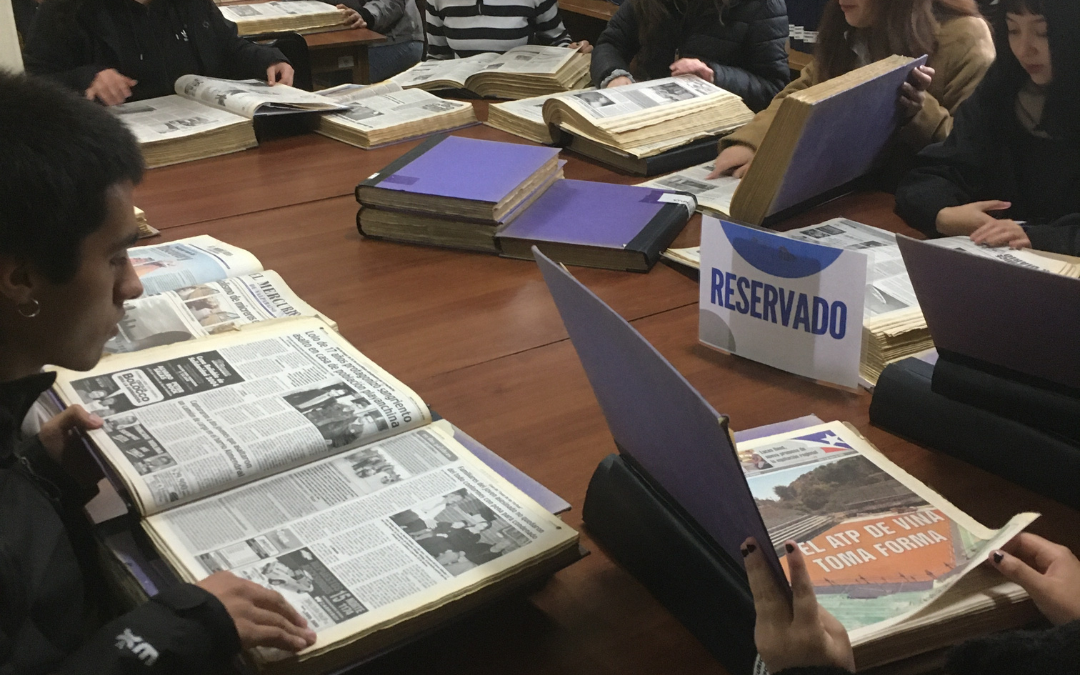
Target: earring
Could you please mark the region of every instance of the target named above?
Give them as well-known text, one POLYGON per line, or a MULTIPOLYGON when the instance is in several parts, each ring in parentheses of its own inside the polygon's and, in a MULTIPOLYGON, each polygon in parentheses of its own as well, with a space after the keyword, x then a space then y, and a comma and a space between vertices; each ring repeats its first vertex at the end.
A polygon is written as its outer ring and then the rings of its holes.
POLYGON ((19 304, 16 308, 18 312, 22 317, 30 319, 37 317, 40 313, 41 309, 40 303, 35 299, 32 298, 27 302, 19 304))

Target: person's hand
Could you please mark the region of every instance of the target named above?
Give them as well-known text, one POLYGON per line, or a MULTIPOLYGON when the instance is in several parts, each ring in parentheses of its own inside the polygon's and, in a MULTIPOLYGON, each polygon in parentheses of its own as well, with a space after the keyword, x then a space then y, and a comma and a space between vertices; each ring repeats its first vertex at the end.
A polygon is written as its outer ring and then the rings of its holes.
POLYGON ((1045 617, 1057 626, 1080 619, 1080 561, 1067 547, 1055 544, 1034 534, 1021 533, 1000 550, 990 553, 990 561, 1006 578, 1024 588, 1045 617))
POLYGON ((85 92, 85 97, 89 100, 97 100, 109 106, 118 105, 127 100, 132 94, 132 89, 138 82, 123 75, 114 69, 105 69, 97 73, 92 82, 85 92))
POLYGON ((267 68, 267 81, 270 86, 278 83, 290 86, 293 84, 294 69, 287 62, 278 62, 267 68))
POLYGON ((938 232, 945 235, 970 235, 986 224, 997 221, 989 212, 1002 211, 1011 207, 1011 203, 999 200, 988 200, 986 201, 975 202, 953 207, 947 207, 940 210, 936 216, 935 225, 938 232))
POLYGON ((101 428, 105 422, 98 415, 89 413, 80 405, 72 405, 42 425, 39 432, 38 437, 48 456, 84 487, 92 487, 103 476, 99 466, 90 455, 81 437, 81 432, 101 428))
POLYGON ((302 651, 316 642, 316 635, 308 626, 306 619, 293 608, 280 593, 265 588, 255 583, 236 576, 230 572, 222 571, 203 579, 197 585, 215 596, 223 605, 235 623, 243 648, 272 647, 294 652, 302 651))
POLYGON ((818 604, 802 552, 793 541, 786 542, 788 566, 792 590, 791 603, 776 581, 763 553, 759 549, 754 539, 750 538, 741 546, 756 611, 755 644, 762 660, 772 674, 791 668, 818 666, 840 667, 855 672, 854 658, 847 632, 837 619, 818 604))
POLYGON ((1030 248, 1031 242, 1025 230, 1016 222, 1012 220, 994 220, 983 225, 970 235, 971 240, 977 244, 994 247, 1009 245, 1013 249, 1030 248))
POLYGON ((629 77, 623 76, 618 77, 614 78, 608 82, 605 88, 609 88, 628 85, 634 83, 629 77))
POLYGON ((750 167, 755 155, 755 151, 747 145, 735 144, 724 149, 718 156, 714 164, 714 169, 707 178, 711 180, 726 174, 741 179, 750 167))
POLYGON ((583 54, 590 54, 593 50, 593 46, 586 40, 580 40, 582 41, 573 42, 566 46, 571 49, 580 51, 583 54))
POLYGON ((362 29, 367 27, 366 22, 358 11, 342 4, 335 5, 340 11, 342 15, 344 24, 347 29, 362 29))
POLYGON ((680 58, 670 65, 671 76, 688 75, 686 74, 694 75, 713 84, 714 78, 714 72, 710 67, 699 59, 691 58, 680 58))
POLYGON ((927 90, 935 73, 934 69, 926 66, 919 66, 911 71, 905 83, 901 86, 899 100, 901 110, 904 120, 910 120, 922 110, 927 90))

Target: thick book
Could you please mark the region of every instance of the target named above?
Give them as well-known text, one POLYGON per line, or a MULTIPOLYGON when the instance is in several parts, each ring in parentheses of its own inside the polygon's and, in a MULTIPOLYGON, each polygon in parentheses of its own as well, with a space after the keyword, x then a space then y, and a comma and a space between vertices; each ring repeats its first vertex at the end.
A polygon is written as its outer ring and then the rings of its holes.
POLYGON ((1004 368, 980 362, 951 352, 942 351, 935 365, 931 386, 933 392, 958 402, 967 404, 1022 423, 1035 429, 1057 435, 1080 446, 1080 390, 1065 387, 1004 368))
POLYGON ((277 32, 294 32, 303 34, 339 30, 346 28, 343 14, 335 5, 315 0, 273 0, 269 2, 258 2, 247 4, 230 4, 219 8, 226 19, 236 24, 239 35, 243 36, 277 32))
POLYGON ((931 384, 935 367, 914 357, 889 365, 879 378, 870 408, 870 420, 875 425, 924 446, 957 458, 1075 508, 1080 508, 1080 494, 1076 487, 1080 482, 1080 444, 975 406, 960 402, 934 392, 931 384))
POLYGON ((687 75, 643 82, 601 90, 587 90, 550 97, 542 105, 542 117, 547 125, 637 159, 645 159, 685 145, 696 140, 726 134, 748 122, 753 116, 740 97, 692 75, 687 75))
POLYGON ((347 107, 346 111, 319 116, 317 133, 359 147, 367 149, 435 133, 460 128, 478 122, 471 103, 443 99, 420 89, 405 90, 395 83, 389 81, 370 86, 347 84, 321 91, 320 95, 347 107))
POLYGON ((926 56, 916 59, 894 55, 785 97, 750 166, 732 199, 730 217, 759 226, 773 217, 839 189, 869 172, 900 122, 897 100, 900 89, 912 70, 925 62, 926 56))
POLYGON ((481 96, 508 99, 522 99, 554 93, 580 89, 588 86, 590 57, 576 50, 563 47, 532 45, 523 45, 501 53, 485 53, 463 58, 423 61, 390 79, 405 88, 419 88, 429 90, 465 89, 481 96))
POLYGON ((442 135, 429 139, 356 186, 356 198, 363 208, 377 208, 444 217, 455 217, 496 225, 559 171, 557 149, 442 135))
POLYGON ((567 149, 606 165, 614 169, 628 174, 640 176, 652 176, 681 170, 716 158, 718 136, 708 136, 696 139, 653 155, 639 157, 585 137, 568 134, 569 138, 567 149))
POLYGON ((147 166, 152 168, 240 151, 258 145, 252 119, 295 113, 339 111, 346 109, 324 97, 280 84, 271 86, 261 81, 236 81, 193 75, 185 75, 175 80, 175 95, 125 103, 109 108, 131 131, 139 143, 147 166))
POLYGON ((650 188, 565 179, 557 181, 517 218, 495 236, 503 256, 531 260, 533 245, 549 257, 566 264, 645 272, 649 270, 686 224, 694 208, 693 198, 650 188))
MULTIPOLYGON (((940 242, 922 242, 900 236, 898 241, 912 284, 936 347, 1074 389, 1080 389, 1080 359, 1076 358, 1076 338, 1080 333, 1080 280, 1047 271, 1045 267, 1022 257, 1031 252, 1000 249, 1007 259, 996 259, 979 254, 981 250, 952 250, 951 239, 940 242)), ((1052 263, 1067 264, 1058 258, 1051 258, 1052 263)))
POLYGON ((542 580, 580 557, 578 534, 478 458, 462 443, 449 423, 435 419, 427 405, 412 390, 358 352, 321 319, 304 317, 245 326, 241 330, 108 358, 88 373, 59 370, 54 392, 62 405, 97 405, 106 425, 87 434, 125 500, 142 516, 141 526, 173 576, 192 583, 223 569, 280 592, 306 619, 319 636, 316 644, 297 655, 262 649, 245 652, 246 659, 261 673, 325 673, 385 651, 504 594, 542 580))
MULTIPOLYGON (((759 542, 780 587, 787 587, 783 542, 794 538, 806 556, 818 599, 848 629, 859 670, 904 660, 990 631, 1021 625, 1038 614, 1022 589, 982 565, 988 554, 1016 535, 1038 516, 1020 513, 999 530, 984 527, 882 455, 853 428, 836 421, 734 444, 727 421, 633 327, 559 266, 537 252, 538 262, 620 452, 672 505, 671 511, 681 517, 732 573, 743 585, 741 543, 750 535, 759 542)), ((753 638, 744 633, 736 638, 744 644, 753 638)))

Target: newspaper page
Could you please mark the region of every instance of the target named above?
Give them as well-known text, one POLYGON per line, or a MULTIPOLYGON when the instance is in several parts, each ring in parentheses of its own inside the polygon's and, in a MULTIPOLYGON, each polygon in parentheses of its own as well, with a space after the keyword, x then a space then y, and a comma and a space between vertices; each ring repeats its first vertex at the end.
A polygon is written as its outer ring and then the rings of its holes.
POLYGON ((884 230, 843 218, 837 218, 815 225, 788 231, 782 234, 791 238, 832 247, 860 251, 867 254, 868 264, 864 316, 865 320, 904 310, 918 310, 919 306, 894 234, 884 230))
POLYGON ((427 423, 431 414, 418 396, 356 350, 321 320, 303 318, 251 327, 241 331, 106 359, 89 373, 58 372, 57 391, 66 404, 80 404, 105 419, 104 429, 90 431, 91 439, 117 471, 145 516, 335 452, 344 450, 427 423))
POLYGON ((328 17, 339 20, 341 15, 334 5, 316 0, 289 0, 230 5, 220 7, 220 11, 225 18, 243 27, 247 24, 256 22, 260 23, 286 17, 299 17, 303 16, 318 17, 328 17))
POLYGON ((577 50, 557 46, 524 45, 514 48, 500 55, 494 60, 482 67, 479 72, 490 72, 495 71, 508 74, 547 74, 554 75, 567 63, 573 58, 577 50))
POLYGON ((549 94, 540 96, 497 103, 491 103, 490 108, 500 108, 504 110, 508 113, 526 120, 529 122, 541 125, 546 125, 543 118, 543 105, 548 99, 563 95, 564 94, 549 94))
POLYGON ((304 111, 335 111, 343 109, 325 97, 281 84, 269 85, 266 81, 252 80, 237 81, 197 75, 184 75, 175 81, 175 90, 181 96, 249 118, 259 115, 281 114, 304 111))
POLYGON ((724 90, 693 75, 663 78, 641 82, 628 85, 600 90, 593 89, 577 91, 560 94, 558 98, 571 104, 574 109, 585 117, 595 120, 612 118, 639 113, 650 108, 702 98, 725 92, 724 90))
POLYGON ((1000 530, 987 529, 891 462, 853 430, 838 421, 738 444, 736 449, 749 485, 776 551, 786 568, 784 542, 794 540, 804 554, 819 603, 845 626, 853 641, 897 623, 926 606, 1036 518, 1036 514, 1018 514, 1000 530))
POLYGON ((455 441, 448 423, 440 421, 258 482, 148 519, 145 524, 160 549, 168 552, 184 578, 195 581, 223 569, 282 593, 320 636, 313 651, 328 648, 340 639, 357 637, 411 613, 441 603, 521 565, 566 549, 578 539, 575 532, 496 474, 455 441))
POLYGON ((214 109, 195 101, 175 95, 125 103, 109 108, 129 129, 141 145, 162 141, 171 140, 247 122, 245 118, 225 110, 214 109))
POLYGON ((688 192, 696 197, 699 211, 726 217, 730 210, 731 199, 741 180, 730 176, 723 176, 713 179, 707 179, 714 167, 714 162, 708 162, 703 164, 685 169, 665 176, 641 183, 640 186, 688 192))
POLYGON ((200 235, 167 243, 129 248, 129 258, 144 288, 144 294, 150 295, 227 278, 262 271, 262 265, 250 252, 227 244, 207 235, 200 235))
POLYGON ((420 89, 404 89, 395 83, 385 83, 371 87, 347 84, 324 91, 322 95, 346 107, 348 111, 329 115, 326 118, 365 131, 388 128, 453 111, 471 107, 470 103, 443 99, 420 89), (373 93, 368 90, 378 87, 378 91, 373 93))
POLYGON ((320 318, 332 325, 330 321, 297 296, 276 272, 267 271, 142 297, 125 303, 125 314, 118 326, 118 334, 105 344, 105 354, 126 353, 232 331, 243 325, 282 318, 306 316, 320 318))
POLYGON ((498 59, 500 55, 496 53, 484 53, 464 58, 440 60, 436 59, 424 61, 389 79, 404 88, 421 87, 427 84, 440 81, 453 83, 457 88, 464 88, 468 77, 482 70, 484 66, 498 59))
POLYGON ((983 257, 994 259, 1014 265, 1070 276, 1076 276, 1073 272, 1074 265, 1066 261, 1040 255, 1035 251, 1005 247, 990 247, 974 243, 968 236, 955 236, 927 240, 929 243, 983 257))

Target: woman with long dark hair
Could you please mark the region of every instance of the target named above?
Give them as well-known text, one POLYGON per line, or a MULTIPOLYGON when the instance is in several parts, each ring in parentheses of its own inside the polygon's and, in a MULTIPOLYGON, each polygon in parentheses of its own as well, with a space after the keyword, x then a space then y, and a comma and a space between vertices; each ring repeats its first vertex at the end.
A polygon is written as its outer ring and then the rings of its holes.
POLYGON ((975 242, 995 246, 1029 247, 1063 253, 1080 254, 1080 4, 1075 0, 999 0, 995 25, 999 58, 975 93, 959 110, 953 134, 943 144, 931 146, 917 157, 918 164, 897 190, 897 211, 910 225, 930 235, 970 235, 975 242))
POLYGON ((630 0, 621 5, 599 38, 593 52, 591 67, 593 82, 599 88, 628 84, 636 79, 653 79, 682 74, 694 74, 742 97, 748 106, 755 111, 763 109, 790 79, 785 46, 788 32, 785 4, 782 0, 630 0))
POLYGON ((826 5, 820 25, 814 59, 803 71, 801 77, 781 91, 767 109, 758 114, 751 122, 722 140, 713 177, 728 173, 740 178, 745 174, 784 97, 894 54, 912 57, 928 55, 927 66, 915 70, 901 90, 899 101, 904 117, 890 150, 897 161, 910 164, 913 155, 930 143, 944 140, 952 129, 952 116, 962 101, 973 92, 994 60, 994 44, 989 27, 981 15, 975 0, 832 0, 826 5))

